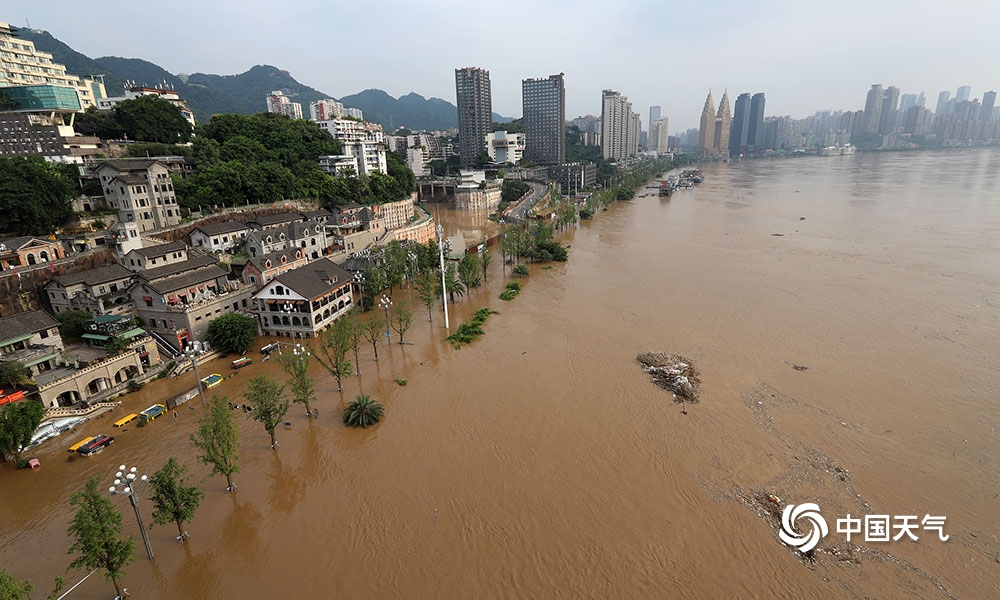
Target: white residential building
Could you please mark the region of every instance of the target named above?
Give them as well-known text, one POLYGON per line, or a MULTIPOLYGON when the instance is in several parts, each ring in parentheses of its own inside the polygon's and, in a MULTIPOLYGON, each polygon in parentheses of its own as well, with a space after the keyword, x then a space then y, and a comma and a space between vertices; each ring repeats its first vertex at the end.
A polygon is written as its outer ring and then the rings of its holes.
POLYGON ((190 123, 193 128, 196 124, 194 114, 183 99, 180 98, 176 91, 164 89, 135 86, 126 89, 123 96, 97 99, 97 103, 99 110, 109 110, 119 103, 128 100, 133 100, 146 95, 156 95, 163 99, 168 101, 177 106, 184 118, 190 123))
POLYGON ((310 120, 315 121, 324 121, 342 118, 345 114, 345 110, 343 104, 332 99, 323 99, 309 104, 309 108, 310 120))
POLYGON ((509 133, 505 131, 497 131, 486 135, 486 145, 490 160, 496 163, 509 163, 515 165, 519 163, 522 159, 525 147, 525 135, 522 133, 509 133))
POLYGON ((325 121, 317 121, 317 125, 342 143, 342 152, 340 156, 329 155, 319 157, 320 167, 331 176, 342 176, 346 167, 353 166, 356 174, 368 175, 374 172, 387 173, 387 164, 385 154, 385 135, 380 125, 351 119, 334 119, 325 121))
POLYGON ((267 108, 268 112, 273 113, 282 114, 294 119, 303 119, 302 107, 300 103, 293 102, 280 91, 272 91, 266 98, 267 108))
POLYGON ((351 274, 328 258, 322 258, 307 265, 284 273, 267 282, 253 297, 253 304, 260 319, 264 334, 288 337, 315 337, 338 318, 353 308, 352 279, 351 274))
MULTIPOLYGON (((134 239, 134 231, 145 232, 180 224, 181 217, 168 167, 161 161, 154 159, 121 159, 104 161, 92 170, 99 177, 108 205, 118 211, 119 224, 127 226, 134 224, 133 232, 127 234, 134 239)), ((129 227, 118 227, 126 231, 129 227)))
POLYGON ((352 117, 363 121, 363 113, 361 109, 355 108, 345 108, 345 116, 352 117))

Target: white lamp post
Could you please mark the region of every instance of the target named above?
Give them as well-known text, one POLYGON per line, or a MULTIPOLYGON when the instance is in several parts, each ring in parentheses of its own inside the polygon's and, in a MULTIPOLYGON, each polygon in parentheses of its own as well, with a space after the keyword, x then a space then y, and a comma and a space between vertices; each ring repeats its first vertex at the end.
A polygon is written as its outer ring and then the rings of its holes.
POLYGON ((201 342, 195 341, 190 341, 184 352, 184 356, 191 359, 194 369, 196 377, 198 390, 200 395, 202 405, 205 407, 206 403, 198 366, 198 357, 199 357, 208 351, 204 348, 201 342))
POLYGON ((439 252, 442 286, 442 297, 444 309, 444 314, 446 329, 450 329, 448 317, 448 311, 447 296, 445 272, 443 236, 443 226, 439 223, 436 228, 438 239, 439 252))
MULTIPOLYGON (((280 311, 289 319, 289 329, 293 342, 296 338, 296 332, 292 329, 293 325, 292 324, 291 317, 292 313, 297 312, 293 306, 290 301, 286 301, 280 311)), ((280 349, 280 343, 279 345, 279 351, 280 349)))
POLYGON ((390 331, 389 318, 389 309, 392 305, 392 302, 390 298, 384 294, 383 294, 379 302, 379 306, 384 309, 385 313, 386 321, 386 329, 385 333, 388 341, 391 339, 390 331))
POLYGON ((109 488, 110 495, 117 495, 122 494, 128 496, 134 509, 138 524, 145 546, 149 560, 153 560, 154 556, 149 539, 144 526, 140 510, 138 506, 136 494, 137 488, 146 483, 149 478, 145 475, 138 476, 136 472, 137 468, 126 469, 126 465, 121 465, 118 472, 115 475, 114 485, 109 488))
POLYGON ((361 301, 362 311, 364 311, 364 303, 365 277, 362 271, 354 274, 353 278, 354 282, 358 285, 359 291, 361 295, 361 301))

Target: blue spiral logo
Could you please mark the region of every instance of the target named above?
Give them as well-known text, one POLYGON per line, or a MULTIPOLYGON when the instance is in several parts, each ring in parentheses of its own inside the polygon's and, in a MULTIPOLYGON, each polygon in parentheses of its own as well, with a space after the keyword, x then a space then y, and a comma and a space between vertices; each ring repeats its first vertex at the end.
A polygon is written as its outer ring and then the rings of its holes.
POLYGON ((823 537, 828 534, 828 525, 823 517, 817 504, 813 503, 806 503, 798 505, 787 505, 784 509, 781 522, 782 528, 779 532, 779 538, 785 543, 797 549, 805 554, 815 548, 823 537), (795 527, 800 518, 809 523, 810 527, 808 533, 800 533, 795 527))

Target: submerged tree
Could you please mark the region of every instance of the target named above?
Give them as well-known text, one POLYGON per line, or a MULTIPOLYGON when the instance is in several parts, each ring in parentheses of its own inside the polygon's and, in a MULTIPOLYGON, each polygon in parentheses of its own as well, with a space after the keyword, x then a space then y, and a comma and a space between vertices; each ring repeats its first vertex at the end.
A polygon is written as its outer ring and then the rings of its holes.
POLYGON ((34 589, 30 582, 26 580, 21 580, 5 571, 0 571, 0 600, 31 600, 30 592, 34 589))
POLYGON ((67 553, 80 555, 70 563, 70 568, 77 569, 103 570, 105 578, 113 584, 119 597, 123 597, 123 588, 121 584, 125 566, 134 561, 134 540, 130 537, 125 537, 122 531, 122 516, 115 508, 111 501, 97 488, 100 484, 98 477, 94 476, 87 482, 83 491, 76 492, 71 495, 70 504, 78 508, 67 531, 75 541, 67 553))
POLYGON ((33 400, 22 400, 16 402, 12 402, 0 407, 0 452, 5 460, 12 458, 19 461, 21 450, 30 443, 33 434, 38 427, 45 413, 45 409, 41 403, 33 400))
POLYGON ((468 289, 478 287, 481 283, 480 273, 481 265, 478 254, 472 253, 466 253, 459 263, 458 270, 459 281, 468 289))
POLYGON ((313 380, 308 374, 312 354, 309 348, 296 346, 292 351, 279 356, 279 362, 282 369, 290 379, 292 399, 293 402, 303 404, 307 410, 307 417, 314 415, 310 404, 316 400, 313 380))
POLYGON ((483 282, 487 282, 487 268, 492 261, 487 245, 487 240, 484 234, 481 238, 480 242, 482 246, 480 261, 482 268, 482 278, 483 282))
POLYGON ((204 464, 211 465, 213 474, 221 474, 227 478, 227 491, 233 492, 236 487, 232 480, 232 475, 239 472, 239 434, 227 396, 214 396, 207 411, 199 421, 198 431, 190 437, 191 441, 201 452, 198 458, 204 464))
POLYGON ((349 319, 341 318, 334 322, 333 326, 325 330, 320 336, 318 350, 316 356, 317 361, 338 381, 338 392, 342 391, 342 378, 351 376, 351 366, 346 357, 351 348, 351 331, 352 325, 349 319))
POLYGON ((203 491, 196 486, 184 486, 187 467, 180 464, 171 456, 162 469, 156 472, 150 479, 152 491, 152 500, 154 508, 153 519, 156 524, 166 524, 172 522, 176 524, 178 529, 178 540, 183 541, 190 536, 184 529, 183 524, 191 520, 201 501, 205 495, 203 491))
POLYGON ((225 353, 244 353, 258 336, 258 324, 255 318, 245 314, 236 312, 230 312, 214 319, 209 323, 206 336, 206 340, 215 348, 225 353))
POLYGON ((355 360, 355 376, 360 375, 359 357, 360 343, 364 336, 364 326, 357 311, 354 308, 346 317, 350 325, 349 334, 350 347, 355 360))
POLYGON ((428 320, 432 322, 432 311, 437 299, 437 287, 433 273, 428 272, 416 278, 416 284, 418 295, 421 301, 428 310, 428 320))
POLYGON ((379 422, 384 413, 384 407, 379 403, 371 399, 369 395, 361 394, 345 408, 343 420, 345 424, 349 426, 366 428, 379 422))
POLYGON ((270 436, 272 449, 278 448, 275 436, 275 429, 287 412, 290 406, 290 402, 284 395, 284 386, 268 376, 258 376, 251 379, 244 394, 253 407, 252 415, 253 419, 263 424, 264 428, 270 436))
POLYGON ((373 348, 375 361, 378 361, 378 346, 384 338, 384 333, 386 324, 384 319, 373 314, 368 320, 363 323, 363 337, 372 344, 373 348))
POLYGON ((390 327, 399 334, 399 344, 404 345, 403 337, 405 333, 410 327, 412 323, 412 312, 398 305, 394 309, 390 321, 390 327))

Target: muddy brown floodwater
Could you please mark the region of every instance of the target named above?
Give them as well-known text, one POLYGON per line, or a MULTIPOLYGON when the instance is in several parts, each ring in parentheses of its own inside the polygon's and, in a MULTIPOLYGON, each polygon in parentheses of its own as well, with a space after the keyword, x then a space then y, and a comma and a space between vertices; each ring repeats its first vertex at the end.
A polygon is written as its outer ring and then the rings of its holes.
MULTIPOLYGON (((431 324, 422 308, 405 344, 383 349, 379 363, 365 350, 360 376, 347 379, 343 395, 316 364, 322 417, 312 422, 294 405, 273 452, 263 428, 240 413, 242 443, 238 493, 226 494, 224 477, 204 480, 207 496, 181 546, 171 525, 152 527, 153 562, 141 557, 127 569, 126 584, 135 598, 994 598, 1000 596, 1000 411, 997 394, 1000 293, 1000 151, 970 150, 943 153, 885 154, 709 165, 703 185, 663 200, 647 190, 581 224, 562 239, 571 246, 569 263, 532 267, 520 296, 508 303, 496 299, 505 278, 495 260, 487 283, 454 306, 451 326, 483 305, 497 308, 480 340, 457 351, 446 345, 439 307, 431 324), (919 541, 847 542, 834 523, 846 514, 945 515, 948 541, 918 529, 919 541), (780 542, 763 494, 775 494, 790 504, 816 502, 831 527, 810 562, 780 542), (701 402, 682 410, 639 369, 634 356, 645 350, 675 352, 697 360, 702 382, 701 402), (371 430, 347 430, 338 421, 342 405, 363 390, 386 405, 386 419, 371 430)), ((120 462, 154 472, 172 455, 191 467, 197 481, 207 474, 187 442, 202 408, 195 404, 142 429, 111 431, 119 411, 38 448, 43 467, 36 472, 0 468, 0 565, 42 589, 67 570, 69 495, 96 473, 107 486, 120 462), (108 431, 118 442, 92 459, 67 460, 65 448, 81 436, 108 431)), ((125 398, 125 410, 137 410, 192 386, 192 374, 183 381, 161 381, 125 398)), ((255 364, 213 390, 237 401, 252 374, 278 374, 277 361, 255 364)), ((70 598, 108 599, 112 587, 93 576, 70 598)), ((126 531, 138 536, 129 505, 116 497, 126 531)), ((227 361, 202 371, 229 373, 227 361)), ((462 229, 484 228, 466 215, 462 229)), ((140 504, 151 522, 148 496, 140 504)))

